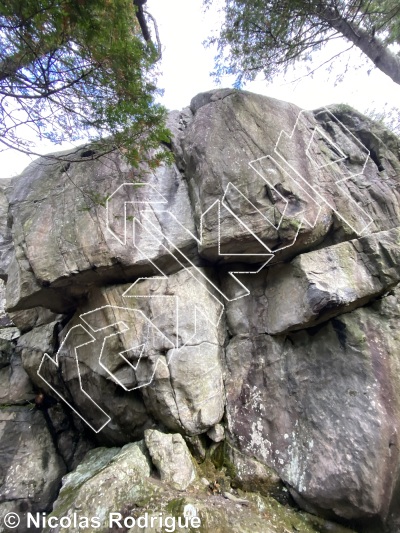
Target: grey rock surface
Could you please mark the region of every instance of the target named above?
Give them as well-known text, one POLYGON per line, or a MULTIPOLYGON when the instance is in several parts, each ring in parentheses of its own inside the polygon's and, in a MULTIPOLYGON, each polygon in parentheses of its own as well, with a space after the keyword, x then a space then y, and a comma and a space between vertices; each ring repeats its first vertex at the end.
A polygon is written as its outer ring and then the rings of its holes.
POLYGON ((51 394, 51 390, 46 384, 37 374, 42 358, 46 352, 52 353, 56 347, 57 322, 52 322, 49 324, 44 324, 36 327, 24 334, 20 336, 17 342, 17 352, 20 356, 22 360, 24 368, 33 384, 38 388, 51 394))
POLYGON ((372 306, 359 309, 331 320, 321 327, 276 337, 261 334, 254 337, 234 337, 227 348, 227 377, 226 381, 228 425, 231 438, 239 449, 272 467, 292 489, 292 493, 300 503, 316 513, 325 511, 347 519, 368 520, 379 519, 384 523, 394 500, 398 506, 399 456, 400 393, 398 345, 399 292, 397 288, 395 293, 385 297, 372 306))
POLYGON ((32 401, 35 395, 32 382, 22 364, 21 357, 15 352, 15 348, 11 342, 0 340, 0 352, 4 353, 3 350, 12 350, 7 363, 0 370, 0 405, 12 405, 23 404, 27 402, 32 401))
MULTIPOLYGON (((49 511, 57 495, 61 483, 61 479, 66 471, 65 465, 56 452, 51 436, 44 417, 42 413, 29 407, 3 407, 0 412, 0 463, 1 467, 0 488, 0 515, 6 511, 26 514, 29 511, 34 512, 49 511)), ((30 531, 26 528, 19 531, 30 531)))
POLYGON ((183 491, 196 480, 196 471, 193 459, 181 434, 165 434, 159 431, 150 429, 145 431, 145 441, 153 463, 160 475, 160 480, 180 491, 183 491))
POLYGON ((225 468, 231 477, 233 487, 241 489, 250 492, 254 491, 267 496, 272 496, 282 503, 286 504, 288 500, 288 490, 284 485, 281 479, 274 469, 259 461, 254 456, 241 451, 233 445, 231 439, 229 439, 214 447, 211 452, 213 461, 216 466, 225 468))
MULTIPOLYGON (((98 517, 102 526, 99 531, 104 532, 108 530, 108 514, 123 509, 128 503, 133 506, 144 502, 151 496, 151 491, 145 482, 151 472, 151 463, 143 443, 127 444, 124 448, 97 448, 89 452, 78 468, 63 479, 63 484, 58 498, 54 505, 54 512, 49 516, 70 517, 75 513, 83 517, 98 517)), ((80 531, 79 525, 74 526, 74 522, 66 527, 44 527, 43 532, 71 532, 80 531)), ((91 527, 90 521, 85 528, 91 527)))
MULTIPOLYGON (((49 384, 71 401, 81 416, 88 419, 97 430, 107 421, 106 412, 112 419, 100 433, 115 443, 123 443, 142 436, 144 429, 151 428, 156 421, 172 429, 194 435, 206 431, 221 420, 224 412, 224 399, 222 377, 222 352, 225 339, 223 308, 213 287, 199 282, 199 270, 192 267, 162 279, 145 279, 137 283, 114 286, 94 292, 86 304, 79 309, 66 329, 66 339, 62 343, 57 355, 62 377, 61 382, 53 362, 47 361, 42 368, 49 384), (75 360, 75 349, 78 345, 78 367, 75 360), (101 408, 94 409, 93 400, 101 408), (112 325, 114 334, 110 335, 112 325)), ((30 345, 51 346, 51 324, 35 328, 21 338, 20 347, 28 339, 30 345), (40 332, 47 337, 37 342, 32 341, 32 337, 40 332)), ((34 382, 39 385, 41 379, 35 374, 43 354, 25 349, 22 353, 26 368, 34 382)))
POLYGON ((8 314, 7 314, 5 310, 6 302, 5 293, 6 291, 4 281, 0 279, 0 327, 3 328, 11 327, 15 325, 8 314))
MULTIPOLYGON (((228 328, 234 335, 245 335, 261 333, 278 334, 297 329, 311 327, 332 317, 364 305, 373 299, 388 291, 400 281, 400 270, 399 227, 295 256, 291 262, 272 266, 256 274, 243 279, 250 291, 248 298, 228 302, 226 306, 228 328)), ((234 295, 233 280, 226 275, 221 278, 224 291, 234 295)))
MULTIPOLYGON (((375 134, 373 141, 380 149, 381 164, 377 164, 368 154, 373 140, 365 134, 362 141, 353 135, 354 124, 346 126, 333 115, 321 110, 303 113, 294 105, 242 91, 228 90, 215 90, 194 97, 191 107, 194 117, 186 129, 182 142, 186 173, 192 203, 195 207, 195 220, 202 241, 199 247, 200 253, 209 259, 232 260, 229 254, 250 254, 242 257, 243 261, 256 262, 255 255, 279 250, 281 259, 307 249, 328 237, 332 232, 335 242, 353 237, 368 226, 368 232, 389 229, 397 226, 399 221, 399 195, 396 187, 398 172, 398 156, 395 143, 386 143, 375 134), (218 224, 218 210, 214 204, 221 199, 220 224, 218 224)), ((364 117, 364 131, 368 129, 368 121, 364 117)))
MULTIPOLYGON (((86 293, 91 285, 97 286, 114 281, 128 280, 135 275, 154 272, 149 260, 168 262, 169 255, 165 250, 170 238, 178 248, 188 251, 194 244, 193 238, 180 226, 174 225, 169 215, 158 215, 154 214, 155 205, 161 206, 178 216, 181 224, 193 234, 194 228, 186 185, 175 166, 169 167, 159 167, 155 172, 144 171, 138 176, 117 156, 111 156, 82 164, 71 162, 57 162, 41 159, 31 164, 14 182, 8 196, 9 212, 13 219, 12 233, 15 250, 8 269, 7 302, 9 309, 13 311, 42 305, 56 312, 63 312, 72 308, 76 299, 86 293), (126 214, 132 218, 145 203, 149 204, 148 220, 136 228, 136 251, 132 248, 131 233, 125 234, 125 205, 128 210, 126 214), (154 239, 150 244, 147 232, 150 227, 159 240, 154 239), (107 231, 107 218, 112 232, 107 231), (137 248, 148 253, 147 258, 137 248), (142 183, 148 183, 147 187, 137 186, 142 183), (109 196, 108 210, 105 203, 109 196)), ((63 157, 74 159, 72 154, 63 157)))
POLYGON ((216 424, 215 426, 210 429, 207 433, 208 436, 212 441, 217 442, 221 442, 225 437, 225 433, 224 426, 221 424, 216 424))
POLYGON ((40 158, 0 190, 0 279, 7 283, 0 282, 0 406, 3 419, 3 488, 16 494, 0 503, 0 517, 16 508, 18 497, 25 509, 50 509, 62 474, 69 471, 53 515, 117 511, 127 516, 141 509, 180 517, 186 508, 201 517, 204 532, 345 531, 327 519, 341 522, 361 533, 398 533, 400 526, 400 361, 399 357, 400 171, 400 141, 392 133, 345 105, 305 112, 289 103, 229 88, 198 94, 187 109, 170 113, 171 145, 177 161, 170 167, 130 169, 119 154, 77 164, 72 153, 63 153, 63 162, 40 158), (24 452, 32 453, 32 461, 18 479, 13 475, 24 452), (297 513, 270 500, 271 494, 285 505, 293 504, 320 517, 297 513), (31 477, 38 480, 31 491, 31 477))
MULTIPOLYGON (((87 430, 89 429, 79 416, 75 415, 64 403, 60 401, 56 403, 53 400, 45 410, 47 418, 47 423, 49 427, 58 453, 65 464, 68 472, 73 470, 81 463, 87 452, 94 448, 98 445, 92 434, 87 430)), ((48 402, 49 396, 44 395, 44 403, 48 402)))

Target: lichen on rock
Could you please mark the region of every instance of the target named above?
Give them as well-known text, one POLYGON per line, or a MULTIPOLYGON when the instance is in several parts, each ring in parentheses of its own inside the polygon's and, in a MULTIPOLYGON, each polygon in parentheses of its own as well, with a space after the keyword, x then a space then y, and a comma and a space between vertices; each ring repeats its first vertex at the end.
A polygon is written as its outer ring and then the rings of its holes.
MULTIPOLYGON (((169 114, 175 163, 169 166, 130 168, 119 153, 77 164, 40 159, 0 188, 0 423, 0 512, 41 513, 56 525, 42 524, 36 531, 110 531, 109 513, 133 520, 145 514, 154 521, 145 531, 161 532, 160 517, 199 517, 202 527, 181 530, 205 532, 397 533, 400 527, 400 390, 399 327, 400 236, 399 139, 346 105, 306 112, 288 103, 243 91, 223 89, 198 94, 186 109, 169 114), (79 524, 79 516, 99 517, 100 526, 79 524), (76 519, 64 527, 61 517, 76 519)), ((17 533, 30 531, 22 522, 17 533)))

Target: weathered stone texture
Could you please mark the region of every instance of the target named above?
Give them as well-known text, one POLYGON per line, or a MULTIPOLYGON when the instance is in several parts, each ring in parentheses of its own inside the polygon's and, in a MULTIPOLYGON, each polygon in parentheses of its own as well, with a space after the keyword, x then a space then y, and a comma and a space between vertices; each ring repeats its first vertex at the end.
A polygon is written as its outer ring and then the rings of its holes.
POLYGON ((0 279, 0 303, 1 468, 0 517, 20 507, 49 511, 55 499, 53 517, 70 516, 78 509, 81 515, 105 517, 108 512, 182 515, 185 509, 200 516, 203 532, 345 532, 348 525, 359 533, 398 533, 400 526, 400 284, 400 141, 391 133, 345 105, 305 112, 291 104, 242 91, 224 89, 198 94, 187 109, 170 113, 171 147, 177 161, 170 167, 130 169, 117 154, 77 164, 72 153, 63 154, 64 162, 40 158, 0 190, 0 279), (282 507, 294 503, 319 518, 282 507), (59 496, 60 478, 68 470, 59 496))
MULTIPOLYGON (((0 430, 0 515, 2 519, 7 512, 15 512, 23 516, 28 512, 38 512, 51 510, 52 504, 57 496, 62 477, 66 470, 65 464, 55 450, 53 442, 43 414, 28 407, 5 407, 1 409, 0 430)), ((28 531, 23 523, 19 532, 28 531)))
MULTIPOLYGON (((75 300, 87 292, 89 287, 102 285, 114 281, 124 281, 137 274, 154 272, 148 261, 143 261, 143 256, 132 248, 131 233, 124 235, 124 204, 133 217, 142 208, 145 202, 157 201, 165 202, 165 209, 176 214, 186 230, 194 231, 186 184, 175 167, 161 167, 152 173, 133 174, 131 169, 117 156, 110 156, 99 161, 89 161, 85 163, 51 162, 43 158, 33 163, 15 180, 8 195, 9 212, 13 219, 12 234, 15 249, 11 263, 8 268, 7 303, 10 310, 18 310, 41 305, 57 312, 73 309, 75 300), (109 225, 115 235, 107 231, 107 213, 105 200, 120 188, 108 205, 109 225), (147 195, 143 196, 143 188, 133 185, 137 182, 152 185, 146 189, 147 195)), ((166 239, 170 239, 181 249, 190 250, 194 240, 186 231, 173 225, 169 217, 156 216, 150 212, 149 218, 161 235, 160 242, 155 246, 151 246, 149 259, 158 260, 167 257, 163 245, 168 245, 166 239)), ((146 226, 136 231, 136 242, 147 241, 146 226)))
POLYGON ((348 519, 386 518, 399 481, 400 365, 398 354, 399 338, 397 330, 399 295, 398 290, 370 307, 359 309, 331 320, 323 326, 278 337, 260 334, 252 338, 234 337, 227 348, 227 363, 228 373, 226 381, 228 425, 231 437, 241 450, 273 467, 292 490, 295 499, 317 512, 327 512, 348 519))

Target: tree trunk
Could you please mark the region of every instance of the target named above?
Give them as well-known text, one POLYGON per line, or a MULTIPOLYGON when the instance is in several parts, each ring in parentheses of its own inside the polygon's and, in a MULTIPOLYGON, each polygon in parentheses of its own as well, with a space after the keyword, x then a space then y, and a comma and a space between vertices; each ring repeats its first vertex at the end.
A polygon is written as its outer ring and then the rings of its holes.
POLYGON ((355 44, 375 65, 379 69, 391 78, 395 83, 400 84, 400 57, 391 51, 384 45, 380 39, 371 35, 366 31, 350 21, 344 19, 336 9, 332 8, 325 8, 320 17, 327 22, 331 27, 341 34, 347 39, 355 44))

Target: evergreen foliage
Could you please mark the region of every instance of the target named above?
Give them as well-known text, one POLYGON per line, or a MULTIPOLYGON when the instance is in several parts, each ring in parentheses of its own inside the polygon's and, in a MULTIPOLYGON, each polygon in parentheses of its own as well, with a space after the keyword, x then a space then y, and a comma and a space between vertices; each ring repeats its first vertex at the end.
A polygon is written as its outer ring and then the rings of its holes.
MULTIPOLYGON (((284 72, 297 61, 311 60, 314 52, 321 49, 328 41, 344 37, 352 46, 357 46, 376 66, 400 85, 400 57, 397 52, 400 41, 400 3, 396 0, 226 0, 224 10, 225 18, 219 36, 210 39, 209 43, 217 43, 219 51, 216 72, 217 79, 226 74, 236 74, 236 86, 240 87, 244 81, 253 80, 257 74, 262 73, 270 81, 277 73, 284 72)), ((206 6, 211 4, 213 0, 203 0, 206 6)))
MULTIPOLYGON (((165 126, 166 109, 154 102, 158 91, 155 84, 155 61, 157 54, 155 48, 144 41, 136 18, 136 7, 131 0, 3 0, 0 4, 0 141, 5 148, 12 147, 32 154, 32 131, 37 137, 57 143, 88 138, 95 142, 96 157, 117 148, 122 150, 132 164, 136 165, 149 153, 149 149, 158 147, 160 142, 168 140, 168 131, 165 126)), ((169 155, 165 152, 149 158, 154 165, 169 155)))

